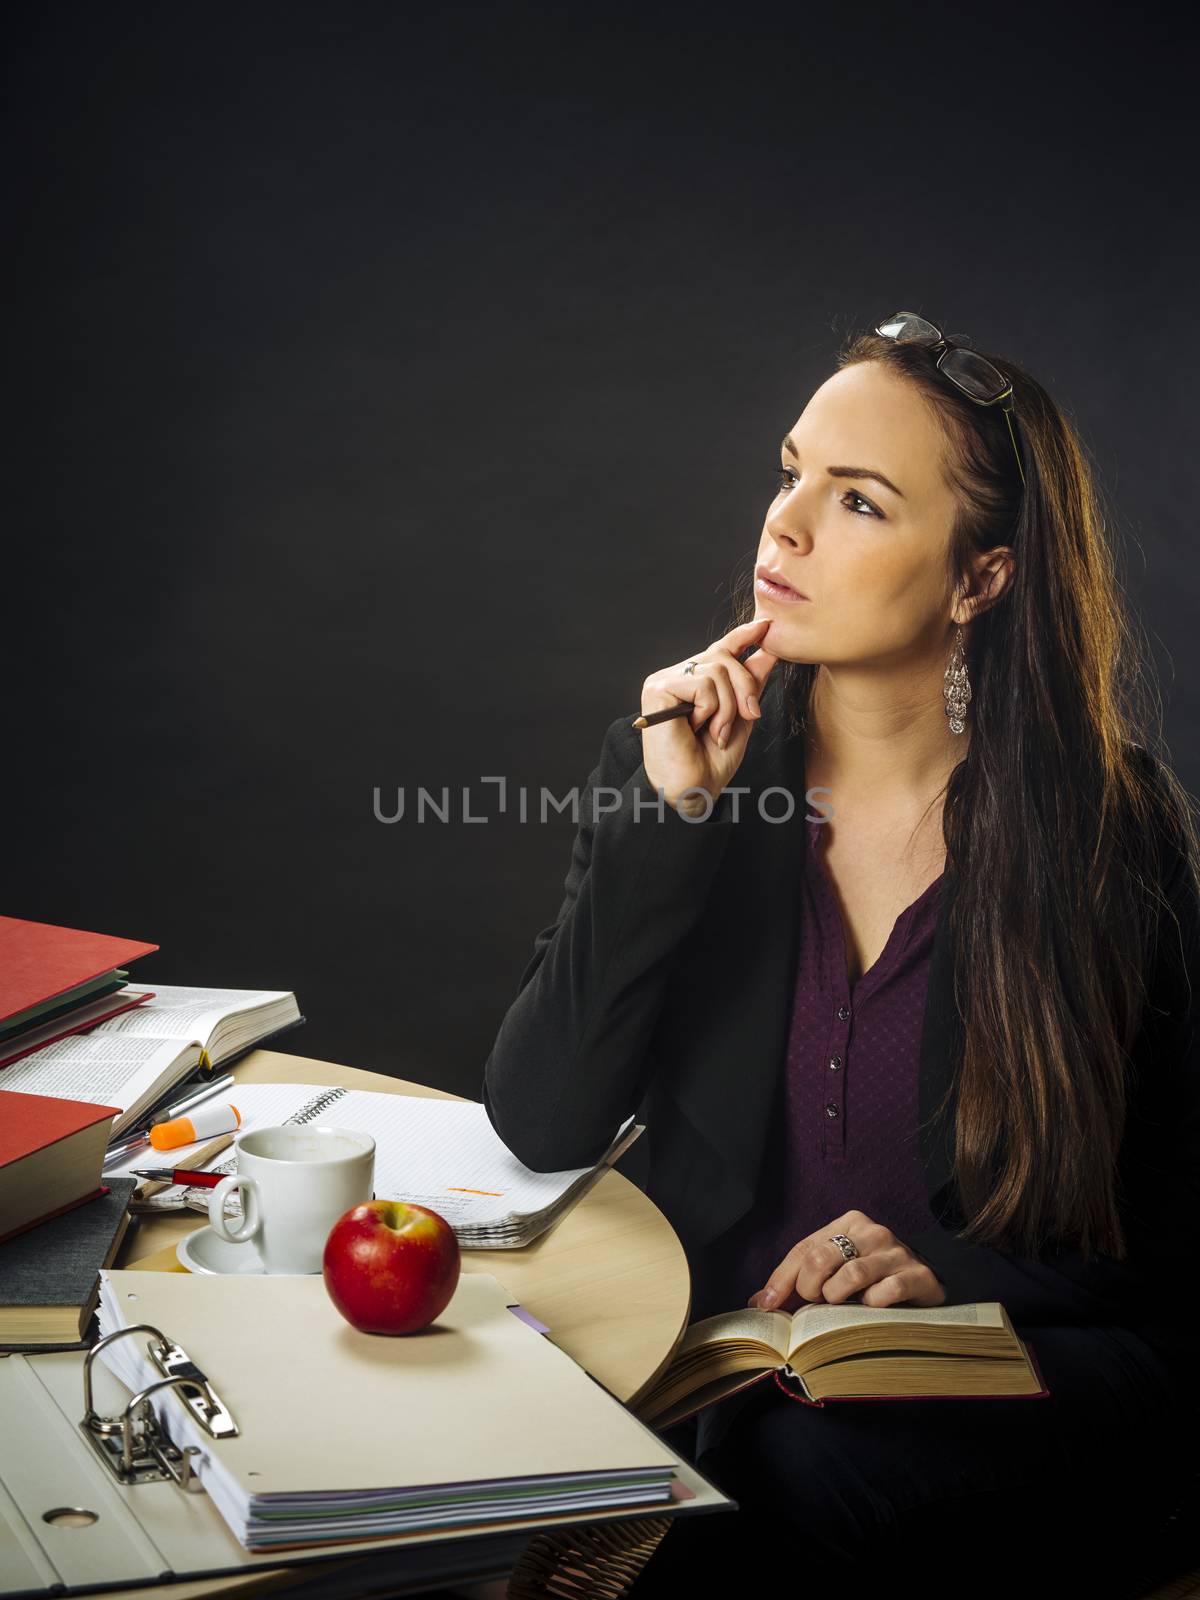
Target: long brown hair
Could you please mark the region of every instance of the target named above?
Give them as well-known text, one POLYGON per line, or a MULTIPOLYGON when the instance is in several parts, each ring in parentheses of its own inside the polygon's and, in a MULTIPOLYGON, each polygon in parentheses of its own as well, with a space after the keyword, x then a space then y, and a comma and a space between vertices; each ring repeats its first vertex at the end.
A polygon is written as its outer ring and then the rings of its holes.
MULTIPOLYGON (((972 690, 970 746, 946 785, 942 825, 948 860, 958 877, 950 927, 959 1020, 955 1174, 967 1240, 1037 1255, 1049 1241, 1126 1257, 1116 1168, 1129 1104, 1131 1056, 1143 1020, 1151 963, 1162 933, 1165 828, 1194 883, 1199 849, 1192 799, 1151 742, 1161 745, 1161 711, 1142 634, 1127 613, 1097 481, 1077 429, 1045 390, 1012 360, 980 351, 1011 377, 1026 488, 1000 408, 976 405, 937 372, 928 350, 865 333, 847 337, 837 354, 837 368, 874 360, 909 381, 929 405, 945 436, 947 471, 959 504, 946 555, 950 579, 961 588, 970 556, 1003 545, 1014 551, 1015 571, 1006 592, 971 623, 968 662, 972 690)), ((803 733, 820 664, 781 662, 776 669, 796 737, 803 733)), ((734 591, 734 621, 751 619, 755 602, 749 573, 734 591)))

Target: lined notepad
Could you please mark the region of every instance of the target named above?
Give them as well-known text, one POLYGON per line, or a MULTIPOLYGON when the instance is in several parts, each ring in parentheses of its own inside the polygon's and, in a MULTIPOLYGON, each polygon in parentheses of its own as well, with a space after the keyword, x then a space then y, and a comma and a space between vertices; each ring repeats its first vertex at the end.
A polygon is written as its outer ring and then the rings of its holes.
MULTIPOLYGON (((376 1142, 375 1197, 406 1200, 430 1207, 452 1224, 461 1247, 500 1248, 524 1246, 552 1225, 604 1174, 644 1129, 631 1116, 619 1130, 601 1162, 594 1166, 549 1173, 534 1172, 519 1161, 497 1135, 481 1102, 461 1101, 333 1087, 316 1089, 310 1084, 239 1084, 233 1098, 243 1118, 243 1129, 299 1122, 371 1133, 376 1142)), ((181 1191, 186 1205, 207 1213, 211 1190, 190 1188, 181 1191)), ((210 1163, 208 1171, 236 1171, 236 1158, 228 1154, 210 1163)), ((179 1204, 181 1189, 173 1187, 157 1196, 164 1209, 179 1204)), ((145 1165, 144 1150, 127 1164, 145 1165)), ((239 1203, 235 1195, 227 1205, 234 1216, 239 1203)))

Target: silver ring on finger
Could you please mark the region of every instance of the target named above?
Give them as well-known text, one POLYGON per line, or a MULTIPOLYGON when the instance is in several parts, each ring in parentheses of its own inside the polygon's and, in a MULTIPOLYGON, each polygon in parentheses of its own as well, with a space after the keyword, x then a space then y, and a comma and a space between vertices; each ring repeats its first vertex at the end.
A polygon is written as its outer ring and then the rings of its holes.
POLYGON ((683 668, 683 675, 694 675, 696 667, 699 663, 695 660, 689 660, 683 668))
POLYGON ((859 1256, 859 1251, 851 1239, 844 1234, 839 1233, 831 1236, 831 1240, 840 1247, 844 1260, 848 1261, 859 1256))

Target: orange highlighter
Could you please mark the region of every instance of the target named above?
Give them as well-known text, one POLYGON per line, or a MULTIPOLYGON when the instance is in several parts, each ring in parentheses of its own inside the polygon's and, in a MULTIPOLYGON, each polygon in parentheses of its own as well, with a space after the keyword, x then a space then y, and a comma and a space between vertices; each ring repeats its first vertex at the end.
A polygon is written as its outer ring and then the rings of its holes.
POLYGON ((203 1104, 194 1108, 188 1116, 181 1116, 152 1126, 149 1132, 149 1143, 157 1150, 168 1150, 240 1128, 241 1115, 235 1106, 226 1102, 212 1104, 203 1104))

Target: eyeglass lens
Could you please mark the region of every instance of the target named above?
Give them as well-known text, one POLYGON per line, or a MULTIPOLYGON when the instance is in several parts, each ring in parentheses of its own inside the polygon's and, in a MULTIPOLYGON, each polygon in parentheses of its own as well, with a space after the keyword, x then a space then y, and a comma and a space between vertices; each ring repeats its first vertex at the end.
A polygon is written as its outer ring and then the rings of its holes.
POLYGON ((1008 389, 1008 380, 988 361, 974 352, 955 346, 940 357, 937 364, 941 370, 959 384, 968 394, 981 401, 995 399, 1008 389))
MULTIPOLYGON (((938 369, 972 398, 982 403, 991 403, 1012 392, 1009 379, 991 363, 971 350, 958 346, 942 350, 936 361, 938 369)), ((935 346, 943 342, 944 337, 940 329, 915 313, 899 312, 877 326, 875 332, 898 342, 910 342, 935 346)), ((1025 475, 1010 412, 1011 402, 1003 408, 1023 485, 1025 475)))
MULTIPOLYGON (((942 353, 937 363, 940 370, 972 397, 980 401, 989 401, 1004 393, 1008 386, 1007 379, 986 359, 969 350, 956 346, 942 353)), ((944 335, 934 324, 914 313, 901 312, 879 325, 876 331, 899 342, 910 342, 924 345, 941 343, 944 335)))
POLYGON ((935 343, 940 342, 942 338, 941 330, 931 323, 914 313, 901 312, 879 325, 877 330, 881 335, 892 338, 898 342, 935 343))

